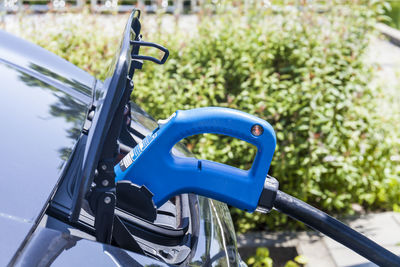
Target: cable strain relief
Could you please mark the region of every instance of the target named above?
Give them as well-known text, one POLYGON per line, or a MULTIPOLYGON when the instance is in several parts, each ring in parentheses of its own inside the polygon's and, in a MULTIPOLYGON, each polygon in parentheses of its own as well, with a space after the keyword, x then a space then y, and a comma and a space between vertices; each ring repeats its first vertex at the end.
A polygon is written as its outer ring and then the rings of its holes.
POLYGON ((274 206, 275 198, 276 200, 277 192, 279 187, 279 183, 277 179, 271 176, 267 175, 260 198, 258 204, 258 206, 256 210, 257 211, 264 213, 268 213, 274 206))

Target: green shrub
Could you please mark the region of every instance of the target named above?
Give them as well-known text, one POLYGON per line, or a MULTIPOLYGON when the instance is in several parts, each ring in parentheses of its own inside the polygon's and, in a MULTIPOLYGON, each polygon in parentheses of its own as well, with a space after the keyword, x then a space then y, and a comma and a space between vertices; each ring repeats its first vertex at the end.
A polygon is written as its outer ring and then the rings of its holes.
MULTIPOLYGON (((135 87, 132 99, 156 118, 166 118, 176 110, 208 106, 220 106, 239 109, 267 120, 275 129, 278 143, 269 174, 278 178, 282 190, 330 213, 353 214, 352 204, 359 203, 367 210, 390 209, 400 201, 399 171, 391 157, 399 154, 399 135, 386 127, 391 120, 380 115, 376 99, 382 99, 382 92, 371 84, 375 69, 364 61, 364 57, 377 15, 381 10, 379 0, 363 5, 325 5, 317 7, 284 8, 272 12, 261 8, 246 10, 239 7, 215 16, 205 18, 191 34, 177 28, 170 34, 150 34, 144 17, 144 39, 157 42, 169 48, 171 53, 168 63, 162 67, 145 62, 143 70, 135 73, 135 87)), ((84 15, 81 19, 72 18, 76 23, 59 25, 44 33, 41 28, 22 34, 101 78, 105 78, 106 66, 116 48, 126 17, 114 19, 120 30, 105 30, 105 23, 88 15, 84 15)), ((214 135, 204 135, 190 138, 187 142, 190 148, 200 157, 248 169, 256 152, 244 142, 214 135)), ((268 216, 247 213, 232 209, 238 231, 263 228, 278 229, 294 222, 275 212, 268 216)))
MULTIPOLYGON (((243 14, 233 12, 202 22, 194 39, 182 35, 177 43, 175 36, 166 36, 157 41, 169 45, 172 51, 169 63, 161 69, 157 66, 146 66, 146 71, 138 74, 133 99, 139 103, 145 103, 146 109, 157 118, 167 118, 174 110, 206 106, 221 106, 239 109, 265 119, 272 124, 277 134, 278 143, 270 173, 279 179, 281 189, 311 204, 331 213, 352 213, 352 203, 359 203, 367 209, 390 208, 399 201, 399 173, 390 157, 399 153, 399 143, 389 138, 389 133, 382 125, 375 101, 380 89, 372 87, 373 68, 365 63, 364 56, 376 17, 374 6, 354 6, 325 6, 323 14, 310 9, 282 11, 269 16, 259 12, 253 12, 251 19, 245 20, 243 14)), ((191 138, 189 146, 201 157, 245 168, 249 167, 256 151, 240 141, 212 135, 191 138)), ((288 223, 287 218, 274 213, 268 216, 233 210, 239 232, 265 226, 275 229, 288 223)))
POLYGON ((254 267, 272 267, 273 265, 273 261, 271 257, 270 258, 270 253, 268 249, 269 248, 263 247, 259 247, 261 248, 257 248, 256 253, 255 255, 250 257, 246 262, 249 266, 254 267))
POLYGON ((391 5, 389 6, 391 7, 387 8, 386 14, 390 19, 385 22, 392 27, 399 29, 400 29, 400 2, 393 0, 391 0, 387 2, 391 5))
POLYGON ((121 16, 102 16, 105 18, 89 14, 86 9, 83 13, 77 14, 58 14, 50 13, 40 16, 31 16, 23 13, 17 14, 11 21, 11 18, 2 24, 0 18, 0 29, 2 28, 31 41, 43 47, 85 70, 102 80, 105 78, 113 57, 118 47, 120 40, 122 31, 128 17, 127 15, 121 16))

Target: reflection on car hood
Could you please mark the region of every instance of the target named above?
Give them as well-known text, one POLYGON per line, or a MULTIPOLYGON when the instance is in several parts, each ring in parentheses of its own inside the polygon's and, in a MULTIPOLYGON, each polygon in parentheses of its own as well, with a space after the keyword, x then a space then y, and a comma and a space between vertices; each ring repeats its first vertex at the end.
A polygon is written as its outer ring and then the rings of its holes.
POLYGON ((19 38, 0 30, 0 58, 13 64, 39 74, 46 76, 50 83, 56 83, 62 86, 88 96, 92 96, 92 89, 96 81, 96 79, 89 74, 75 66, 71 63, 40 47, 34 44, 19 38))
POLYGON ((72 96, 65 91, 59 89, 44 81, 40 75, 34 76, 1 60, 2 54, 0 54, 0 105, 1 136, 0 143, 0 157, 1 161, 0 178, 3 183, 0 189, 0 213, 7 214, 29 222, 34 222, 46 204, 51 193, 58 181, 66 161, 68 160, 81 130, 86 114, 88 103, 72 96))

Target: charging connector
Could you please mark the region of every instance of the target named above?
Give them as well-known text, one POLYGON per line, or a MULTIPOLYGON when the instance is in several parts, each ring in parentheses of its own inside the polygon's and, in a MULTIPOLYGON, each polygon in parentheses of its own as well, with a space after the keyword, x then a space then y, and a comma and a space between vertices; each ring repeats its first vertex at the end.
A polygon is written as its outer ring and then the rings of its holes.
MULTIPOLYGON (((267 175, 276 144, 276 137, 271 125, 261 119, 239 111, 223 108, 211 107, 176 112, 132 150, 121 162, 114 167, 116 181, 128 180, 140 188, 147 188, 153 195, 154 205, 159 207, 171 197, 183 193, 193 193, 215 199, 249 212, 257 211, 265 213, 275 209, 288 215, 302 222, 334 239, 380 266, 400 266, 400 258, 354 230, 319 210, 301 201, 278 190, 279 182, 273 177, 267 175), (192 158, 175 156, 171 152, 172 147, 183 138, 203 133, 211 133, 222 134, 241 139, 256 146, 258 151, 251 169, 247 171, 219 163, 192 158)), ((154 206, 152 201, 150 207, 154 206)))

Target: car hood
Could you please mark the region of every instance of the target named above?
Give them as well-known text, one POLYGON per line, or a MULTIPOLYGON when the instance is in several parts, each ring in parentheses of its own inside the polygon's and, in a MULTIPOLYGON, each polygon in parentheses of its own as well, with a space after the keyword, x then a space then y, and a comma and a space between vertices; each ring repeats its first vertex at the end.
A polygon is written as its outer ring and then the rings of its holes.
POLYGON ((33 74, 44 76, 47 82, 58 88, 62 87, 63 90, 66 90, 75 97, 80 98, 91 97, 92 93, 92 89, 95 85, 96 79, 86 72, 69 62, 46 50, 32 43, 12 35, 4 31, 0 30, 0 59, 8 62, 33 74))
POLYGON ((1 124, 0 157, 1 161, 0 178, 2 185, 0 189, 0 214, 14 217, 26 222, 34 222, 38 219, 61 175, 79 136, 85 119, 88 106, 92 102, 91 87, 95 85, 95 79, 70 63, 35 45, 0 31, 0 120, 1 124))

